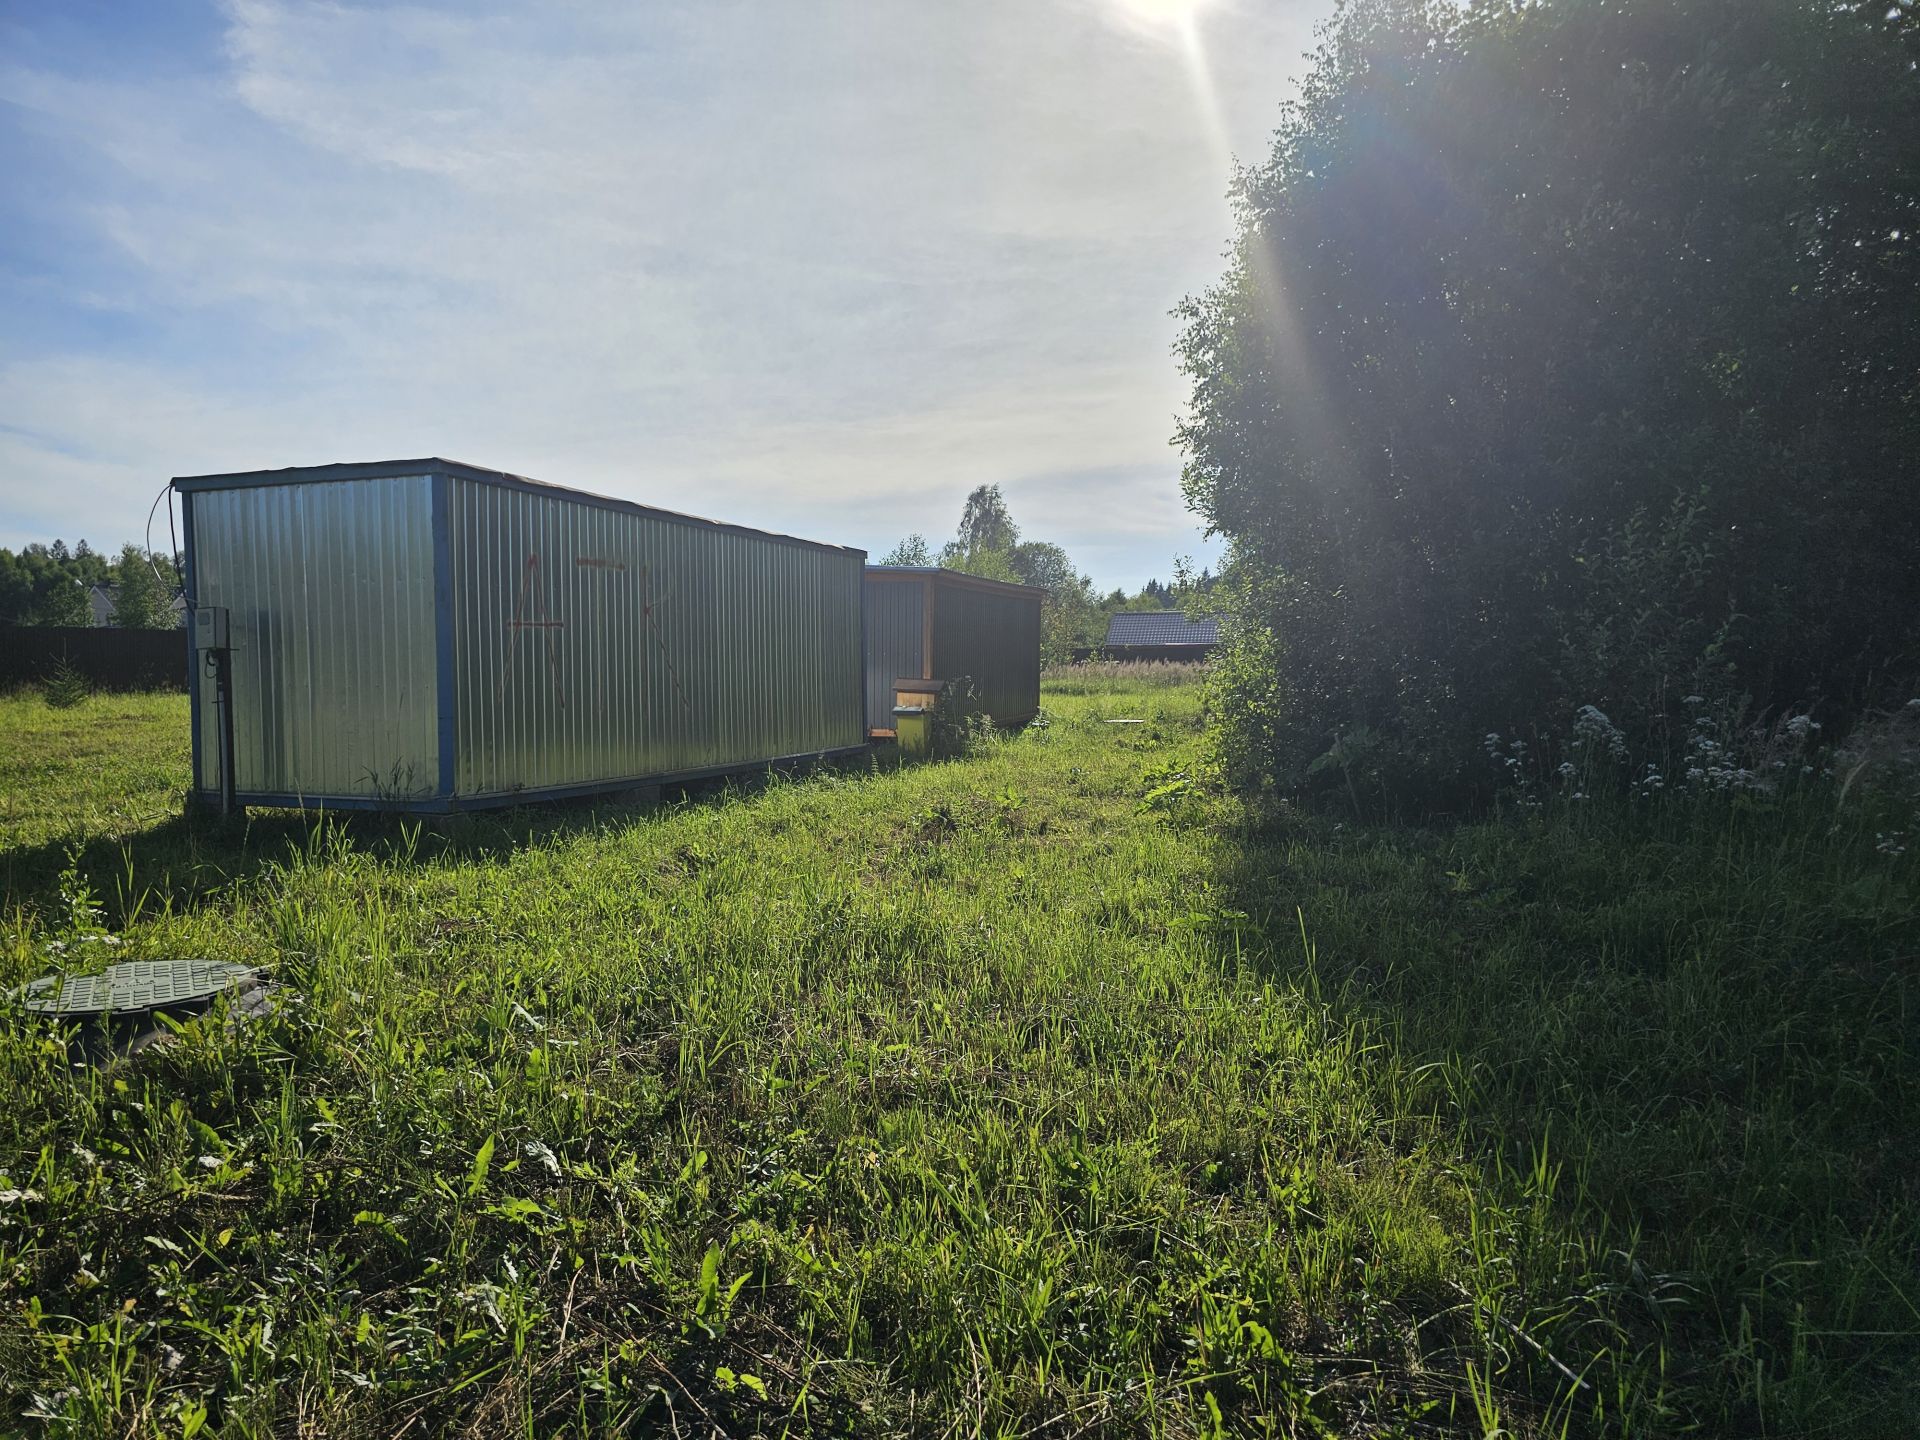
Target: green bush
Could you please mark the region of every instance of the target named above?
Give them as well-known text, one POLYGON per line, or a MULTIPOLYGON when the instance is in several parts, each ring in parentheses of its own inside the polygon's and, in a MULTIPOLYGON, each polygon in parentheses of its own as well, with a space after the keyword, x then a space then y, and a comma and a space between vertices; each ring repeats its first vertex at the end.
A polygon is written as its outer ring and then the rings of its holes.
POLYGON ((1567 605, 1549 613, 1554 691, 1560 698, 1603 697, 1614 722, 1655 750, 1672 753, 1690 696, 1712 696, 1724 703, 1738 697, 1740 676, 1730 657, 1739 618, 1711 588, 1710 577, 1719 556, 1705 532, 1706 496, 1680 496, 1657 518, 1641 507, 1576 551, 1567 605))
POLYGON ((1574 0, 1467 8, 1423 0, 1371 0, 1342 8, 1267 160, 1239 181, 1240 233, 1224 280, 1184 308, 1183 362, 1194 388, 1181 439, 1188 500, 1227 543, 1241 622, 1215 672, 1215 699, 1235 762, 1289 788, 1347 787, 1334 747, 1361 728, 1382 739, 1382 783, 1402 798, 1443 806, 1484 791, 1483 737, 1555 737, 1585 704, 1605 712, 1648 754, 1685 745, 1684 696, 1701 693, 1765 716, 1812 704, 1830 729, 1910 696, 1920 598, 1920 417, 1904 355, 1920 322, 1920 254, 1909 209, 1920 182, 1920 90, 1912 84, 1910 11, 1808 0, 1677 0, 1656 6, 1602 6, 1574 0))

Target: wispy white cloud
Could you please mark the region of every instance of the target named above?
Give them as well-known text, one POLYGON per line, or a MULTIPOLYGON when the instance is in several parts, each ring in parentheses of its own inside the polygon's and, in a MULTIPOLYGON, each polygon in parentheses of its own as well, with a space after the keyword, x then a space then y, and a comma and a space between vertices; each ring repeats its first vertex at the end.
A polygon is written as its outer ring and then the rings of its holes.
MULTIPOLYGON (((1105 582, 1136 582, 1197 542, 1166 442, 1180 398, 1167 308, 1215 274, 1228 228, 1224 164, 1178 52, 1118 0, 976 0, 970 4, 709 0, 681 5, 392 6, 228 0, 219 88, 90 76, 83 62, 0 70, 0 99, 30 142, 75 158, 72 184, 39 204, 119 257, 110 274, 79 266, 56 277, 70 305, 125 310, 153 330, 137 345, 96 339, 0 345, 0 543, 84 532, 102 542, 135 532, 154 488, 170 473, 439 451, 583 486, 877 548, 909 529, 945 531, 972 483, 1000 481, 1028 531, 1061 541, 1105 582)), ((1242 154, 1255 155, 1321 4, 1235 9, 1222 2, 1203 15, 1221 104, 1242 154)))

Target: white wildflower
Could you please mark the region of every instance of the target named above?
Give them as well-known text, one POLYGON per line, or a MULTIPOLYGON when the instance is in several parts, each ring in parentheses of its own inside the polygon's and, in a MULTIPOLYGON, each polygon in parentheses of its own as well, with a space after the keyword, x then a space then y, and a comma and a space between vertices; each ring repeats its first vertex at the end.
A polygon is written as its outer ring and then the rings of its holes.
POLYGON ((1622 760, 1626 757, 1626 738, 1624 732, 1612 723, 1607 715, 1595 706, 1588 704, 1580 707, 1574 718, 1574 746, 1594 752, 1604 752, 1613 759, 1622 760))

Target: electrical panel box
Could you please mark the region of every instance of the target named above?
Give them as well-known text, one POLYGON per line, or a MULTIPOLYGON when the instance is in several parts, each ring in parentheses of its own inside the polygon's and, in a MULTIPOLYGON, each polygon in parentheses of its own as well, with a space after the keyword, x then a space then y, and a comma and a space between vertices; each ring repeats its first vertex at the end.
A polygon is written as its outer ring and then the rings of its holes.
POLYGON ((214 606, 198 606, 193 612, 193 625, 196 649, 200 651, 229 649, 229 612, 227 608, 214 606))

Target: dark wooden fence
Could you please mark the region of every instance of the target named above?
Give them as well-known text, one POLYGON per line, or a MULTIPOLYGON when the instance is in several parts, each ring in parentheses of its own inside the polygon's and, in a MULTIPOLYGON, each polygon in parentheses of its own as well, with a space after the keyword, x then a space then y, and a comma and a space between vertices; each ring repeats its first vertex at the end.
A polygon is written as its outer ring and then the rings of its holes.
POLYGON ((0 626, 0 691, 42 682, 63 659, 98 688, 109 690, 186 690, 188 673, 187 631, 80 627, 0 626))

